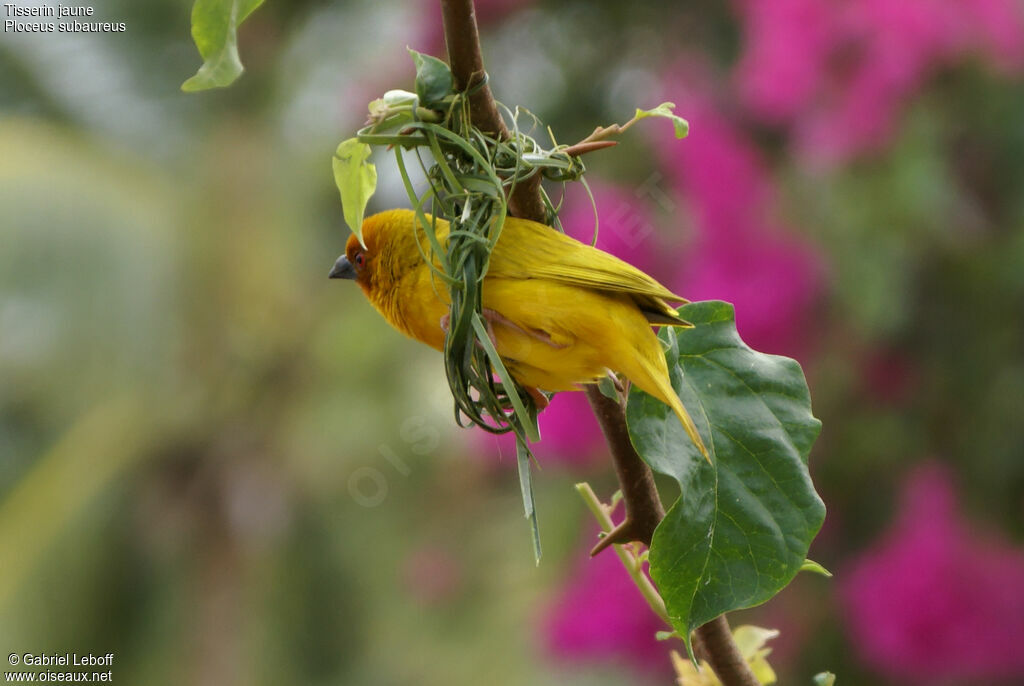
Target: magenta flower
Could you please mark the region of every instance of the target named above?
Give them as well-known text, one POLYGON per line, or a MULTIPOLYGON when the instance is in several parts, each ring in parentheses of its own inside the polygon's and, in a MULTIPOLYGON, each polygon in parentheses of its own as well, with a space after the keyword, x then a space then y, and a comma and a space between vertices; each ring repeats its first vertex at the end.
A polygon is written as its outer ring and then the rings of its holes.
MULTIPOLYGON (((547 408, 540 413, 539 420, 541 442, 530 446, 542 467, 553 465, 580 470, 594 465, 607 455, 601 430, 591 411, 585 395, 581 392, 562 392, 556 394, 547 408)), ((512 434, 492 435, 478 428, 470 433, 474 450, 494 457, 510 466, 516 465, 515 439, 512 434)))
POLYGON ((744 341, 757 350, 800 357, 807 353, 812 336, 811 323, 812 307, 820 295, 823 271, 815 254, 792 239, 766 233, 755 233, 749 239, 709 236, 699 241, 693 252, 683 275, 676 284, 675 290, 692 300, 719 299, 734 303, 737 328, 744 341))
POLYGON ((676 66, 666 80, 670 85, 665 92, 665 97, 678 103, 677 111, 691 123, 691 135, 682 142, 657 146, 656 151, 670 179, 688 201, 697 223, 698 235, 740 238, 750 234, 753 223, 761 222, 760 216, 771 207, 774 192, 771 179, 765 171, 757 150, 716 104, 709 78, 698 67, 682 64, 676 66))
POLYGON ((980 55, 1004 72, 1015 73, 1024 65, 1024 8, 1015 0, 857 0, 841 3, 806 0, 739 0, 736 5, 747 41, 735 73, 740 98, 754 114, 771 123, 792 124, 797 146, 809 160, 837 162, 859 153, 880 148, 888 142, 904 105, 937 70, 969 56, 980 55))
POLYGON ((825 270, 817 253, 797 239, 776 216, 776 190, 756 148, 708 96, 700 76, 688 75, 684 67, 685 82, 669 95, 678 99, 681 111, 690 121, 693 133, 683 144, 666 147, 662 154, 663 162, 696 218, 696 234, 679 277, 668 285, 691 300, 720 299, 731 302, 736 306, 737 327, 742 337, 755 348, 769 352, 797 355, 807 350, 811 310, 823 291, 825 270))
POLYGON ((958 515, 952 476, 946 468, 933 462, 912 473, 905 488, 899 514, 893 526, 877 545, 863 554, 850 571, 837 575, 844 580, 841 591, 854 644, 873 668, 901 683, 990 683, 999 679, 1020 683, 1024 676, 1024 555, 1024 551, 981 533, 958 515))
POLYGON ((545 642, 544 649, 558 661, 589 663, 596 661, 619 663, 651 677, 666 678, 672 673, 668 652, 674 645, 656 640, 655 633, 667 629, 647 605, 613 551, 606 551, 593 558, 583 553, 570 574, 565 588, 548 609, 542 623, 542 634, 545 642))
POLYGON ((560 218, 565 233, 589 245, 593 242, 595 222, 594 210, 596 205, 598 224, 597 247, 657 277, 659 271, 664 271, 667 266, 664 260, 658 258, 665 253, 659 248, 661 235, 647 203, 653 198, 658 198, 657 191, 641 183, 635 190, 619 187, 588 176, 588 182, 595 201, 593 206, 583 187, 579 184, 569 184, 560 218))
POLYGON ((836 66, 831 73, 832 96, 821 109, 814 111, 797 125, 797 144, 810 159, 840 160, 862 151, 880 148, 888 141, 904 101, 920 87, 936 66, 960 50, 966 39, 963 26, 952 3, 937 3, 930 0, 906 0, 895 3, 884 0, 860 0, 838 15, 835 27, 833 63, 844 59, 848 64, 836 66))
POLYGON ((751 110, 769 122, 789 121, 804 110, 821 87, 835 34, 835 5, 819 0, 741 0, 735 4, 741 16, 745 37, 743 54, 734 74, 740 96, 751 110))
POLYGON ((1024 8, 1018 3, 1006 0, 974 0, 964 5, 963 10, 968 22, 973 26, 976 43, 982 51, 988 54, 996 66, 1008 73, 1019 73, 1024 64, 1024 8))

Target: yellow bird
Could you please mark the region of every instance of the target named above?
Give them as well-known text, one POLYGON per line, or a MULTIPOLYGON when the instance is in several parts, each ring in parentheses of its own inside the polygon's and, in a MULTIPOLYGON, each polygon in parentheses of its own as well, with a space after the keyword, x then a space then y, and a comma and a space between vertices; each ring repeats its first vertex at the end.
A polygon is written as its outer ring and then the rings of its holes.
MULTIPOLYGON (((534 221, 508 217, 493 251, 481 292, 483 312, 496 349, 510 374, 536 397, 536 389, 552 392, 578 390, 579 385, 597 382, 612 370, 670 407, 705 458, 709 455, 689 415, 672 388, 662 348, 650 326, 690 327, 666 301, 687 302, 641 271, 611 255, 534 221)), ((438 350, 443 350, 450 304, 447 289, 422 258, 432 252, 426 235, 411 210, 389 210, 366 218, 361 228, 365 249, 353 234, 328 276, 355 280, 371 303, 395 329, 438 350)), ((448 221, 436 220, 437 239, 444 245, 449 231, 448 221)))

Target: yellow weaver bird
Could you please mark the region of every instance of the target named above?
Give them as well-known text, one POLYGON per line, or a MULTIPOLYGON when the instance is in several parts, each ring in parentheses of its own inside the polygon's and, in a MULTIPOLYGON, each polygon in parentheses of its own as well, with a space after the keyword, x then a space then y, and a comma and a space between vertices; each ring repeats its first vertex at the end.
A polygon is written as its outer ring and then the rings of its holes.
MULTIPOLYGON (((650 326, 690 327, 667 302, 687 302, 638 269, 609 254, 533 221, 508 217, 492 253, 481 291, 482 313, 488 323, 492 340, 510 375, 536 398, 538 389, 551 392, 577 390, 579 385, 593 383, 615 371, 644 391, 668 405, 678 417, 689 437, 707 459, 708 453, 690 417, 671 385, 662 347, 650 326)), ((329 273, 330 278, 354 279, 373 305, 392 326, 408 336, 443 352, 450 303, 446 286, 429 268, 422 256, 432 254, 429 240, 411 210, 389 210, 366 218, 361 228, 365 249, 354 234, 348 238, 346 250, 329 273)), ((449 231, 448 221, 436 220, 436 235, 443 247, 449 231)))

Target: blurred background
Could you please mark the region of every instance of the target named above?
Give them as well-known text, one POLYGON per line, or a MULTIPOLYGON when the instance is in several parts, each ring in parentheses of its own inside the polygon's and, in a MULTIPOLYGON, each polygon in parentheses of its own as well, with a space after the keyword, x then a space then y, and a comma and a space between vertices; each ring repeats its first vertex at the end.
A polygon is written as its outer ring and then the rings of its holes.
MULTIPOLYGON (((269 1, 240 30, 245 76, 228 90, 186 95, 178 87, 201 63, 189 37, 188 0, 94 0, 95 21, 126 22, 126 32, 109 34, 2 34, 0 46, 0 650, 114 654, 113 681, 124 684, 668 684, 674 677, 658 625, 611 553, 586 559, 597 530, 571 485, 585 479, 606 499, 617 484, 581 394, 561 394, 542 417, 541 470, 535 480, 546 557, 534 567, 510 444, 454 425, 440 355, 393 332, 352 286, 325 278, 348 236, 330 169, 331 152, 364 121, 367 102, 390 88, 411 88, 414 73, 405 46, 443 56, 438 3, 433 0, 269 1)), ((835 573, 833 580, 802 574, 772 602, 729 618, 781 630, 770 659, 784 684, 804 684, 826 668, 846 684, 1024 684, 1024 39, 1024 9, 1019 0, 744 0, 680 3, 596 0, 476 0, 491 83, 498 100, 535 111, 566 144, 668 99, 691 124, 690 138, 676 142, 666 121, 645 120, 614 149, 587 158, 601 223, 598 245, 633 262, 689 298, 734 301, 741 335, 756 348, 802 362, 823 427, 810 468, 830 512, 810 555, 835 573)), ((589 236, 595 219, 583 192, 569 189, 563 219, 569 232, 589 236)), ((389 158, 382 156, 374 210, 407 204, 389 158)))

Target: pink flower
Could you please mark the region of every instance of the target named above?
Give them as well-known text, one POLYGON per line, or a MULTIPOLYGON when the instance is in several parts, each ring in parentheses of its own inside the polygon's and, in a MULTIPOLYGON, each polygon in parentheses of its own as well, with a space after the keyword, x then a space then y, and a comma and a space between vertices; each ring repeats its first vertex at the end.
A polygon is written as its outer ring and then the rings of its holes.
POLYGON ((963 6, 965 16, 974 27, 975 41, 980 49, 989 54, 995 64, 1008 73, 1018 73, 1024 64, 1024 11, 1019 3, 1006 0, 973 0, 963 6))
POLYGON ((773 200, 774 189, 757 150, 716 104, 710 84, 711 79, 699 68, 684 64, 676 66, 666 79, 670 84, 663 96, 678 103, 677 112, 690 122, 691 135, 684 140, 658 146, 656 150, 665 169, 687 200, 696 219, 699 233, 707 234, 712 228, 714 234, 738 238, 748 235, 758 214, 766 210, 773 200))
POLYGON ((634 189, 616 186, 588 176, 588 183, 594 198, 593 206, 582 184, 570 184, 567 189, 564 207, 560 213, 560 219, 565 233, 587 244, 593 243, 595 223, 595 205, 598 222, 597 247, 655 276, 666 267, 665 260, 658 258, 666 252, 658 247, 663 236, 656 225, 647 202, 652 190, 643 184, 634 189))
POLYGON ((811 161, 839 162, 849 157, 887 144, 904 105, 937 70, 972 55, 981 55, 1009 74, 1024 66, 1024 12, 1017 0, 856 0, 841 3, 818 0, 737 0, 736 4, 746 41, 735 75, 741 100, 754 114, 773 124, 792 124, 797 146, 811 161))
MULTIPOLYGON (((550 465, 579 469, 595 465, 605 458, 607 454, 601 430, 591 411, 585 394, 581 392, 562 392, 556 394, 549 405, 539 416, 540 442, 532 445, 531 449, 543 468, 550 465)), ((495 435, 476 429, 471 434, 476 449, 495 456, 510 466, 516 465, 515 438, 512 434, 495 435)))
POLYGON ((769 352, 795 355, 806 350, 811 312, 824 286, 824 270, 821 258, 807 245, 800 242, 776 216, 776 190, 756 147, 716 104, 705 86, 708 80, 683 68, 675 72, 684 76, 667 96, 678 99, 680 113, 689 118, 693 134, 681 144, 664 148, 662 160, 696 218, 696 235, 679 276, 669 286, 690 300, 721 299, 735 304, 738 332, 752 347, 769 352))
POLYGON ((747 238, 724 236, 708 236, 699 241, 692 254, 685 272, 674 289, 691 300, 718 299, 733 303, 735 307, 737 328, 744 341, 757 350, 777 354, 785 354, 799 357, 806 352, 812 335, 811 326, 812 307, 819 296, 823 271, 815 254, 795 241, 778 235, 758 232, 747 238))
POLYGON ((546 651, 558 660, 582 662, 609 661, 626 665, 640 672, 656 677, 667 677, 672 671, 668 653, 673 644, 656 641, 655 633, 667 629, 647 605, 615 554, 609 550, 593 558, 582 554, 561 594, 549 608, 541 625, 546 651))
POLYGON ((809 103, 821 86, 835 33, 834 6, 821 0, 741 0, 736 3, 741 16, 745 35, 744 52, 734 74, 740 94, 747 106, 760 116, 771 122, 788 120, 799 114, 809 103))
POLYGON ((887 142, 904 101, 919 88, 935 68, 962 50, 968 39, 966 28, 953 3, 930 0, 905 0, 895 3, 884 0, 859 0, 838 14, 835 26, 830 84, 833 90, 823 107, 811 112, 797 127, 798 145, 810 159, 839 160, 862 151, 879 148, 887 142))
POLYGON ((892 679, 906 683, 988 683, 994 680, 1024 680, 1024 551, 980 533, 958 515, 952 476, 946 468, 932 462, 912 473, 905 488, 899 516, 890 530, 877 545, 862 555, 850 571, 837 576, 845 581, 841 589, 853 641, 870 665, 892 679))

